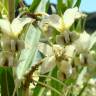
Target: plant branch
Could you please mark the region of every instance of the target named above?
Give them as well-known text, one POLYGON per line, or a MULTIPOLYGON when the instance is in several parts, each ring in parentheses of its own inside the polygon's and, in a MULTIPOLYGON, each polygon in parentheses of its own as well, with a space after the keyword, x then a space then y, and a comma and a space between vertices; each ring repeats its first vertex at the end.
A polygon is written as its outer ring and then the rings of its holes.
POLYGON ((41 60, 36 64, 30 68, 30 70, 26 73, 24 77, 25 77, 25 81, 24 86, 26 88, 28 88, 31 80, 32 80, 32 76, 33 74, 42 63, 43 63, 44 59, 41 60))
POLYGON ((24 75, 25 78, 23 86, 24 90, 24 96, 29 96, 29 88, 30 82, 34 83, 34 81, 32 77, 34 72, 36 71, 39 66, 43 63, 44 59, 41 60, 33 66, 32 66, 28 72, 24 75))

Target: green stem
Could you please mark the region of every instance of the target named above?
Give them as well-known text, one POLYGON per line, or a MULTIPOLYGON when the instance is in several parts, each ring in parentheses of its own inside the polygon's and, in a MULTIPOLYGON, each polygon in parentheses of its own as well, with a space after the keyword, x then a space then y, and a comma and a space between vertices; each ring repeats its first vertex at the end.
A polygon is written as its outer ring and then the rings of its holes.
POLYGON ((8 0, 8 17, 10 22, 12 22, 12 21, 15 17, 15 0, 8 0))
POLYGON ((55 92, 60 96, 62 96, 62 95, 59 91, 52 87, 47 84, 43 83, 39 81, 35 81, 34 79, 34 83, 35 82, 51 90, 55 92))
POLYGON ((29 87, 24 90, 23 91, 23 96, 29 96, 29 87))
POLYGON ((82 96, 82 95, 86 88, 88 84, 88 82, 86 82, 86 83, 80 91, 78 95, 76 96, 82 96))
POLYGON ((42 77, 49 78, 53 80, 58 82, 59 83, 64 86, 66 86, 63 82, 54 77, 50 76, 42 75, 38 75, 36 76, 32 76, 35 77, 39 77, 37 76, 42 77))

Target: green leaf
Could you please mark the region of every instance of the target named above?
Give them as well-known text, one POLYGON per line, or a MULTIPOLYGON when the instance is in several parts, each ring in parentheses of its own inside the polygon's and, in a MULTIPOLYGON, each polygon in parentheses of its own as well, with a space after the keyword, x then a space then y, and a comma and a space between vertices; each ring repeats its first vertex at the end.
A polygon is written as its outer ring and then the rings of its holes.
POLYGON ((81 0, 77 0, 74 6, 75 8, 76 6, 79 7, 81 3, 81 0))
POLYGON ((41 1, 42 0, 33 0, 33 1, 29 9, 31 12, 34 12, 38 6, 41 1))
POLYGON ((67 8, 66 4, 62 2, 64 1, 62 0, 58 0, 57 3, 57 11, 59 15, 62 15, 67 8))
POLYGON ((82 96, 82 95, 86 88, 88 84, 88 82, 86 82, 83 87, 80 91, 78 95, 76 96, 82 96))
POLYGON ((91 35, 90 40, 89 50, 90 49, 96 44, 96 31, 91 35))
MULTIPOLYGON (((50 72, 48 74, 40 75, 38 76, 40 76, 38 81, 37 82, 36 80, 37 84, 34 90, 33 91, 33 95, 31 96, 46 96, 48 91, 50 91, 48 89, 52 90, 53 91, 61 96, 63 95, 57 90, 53 87, 49 85, 51 84, 49 84, 50 82, 49 78, 50 79, 51 79, 55 81, 57 81, 57 84, 59 82, 62 86, 63 84, 64 83, 60 83, 62 82, 57 79, 50 76, 51 75, 50 72)), ((52 96, 53 96, 53 95, 52 94, 52 96)), ((55 96, 55 95, 54 94, 54 96, 55 96)))
MULTIPOLYGON (((40 86, 39 82, 33 90, 33 95, 31 96, 42 96, 42 95, 44 92, 46 88, 44 88, 41 84, 40 86)), ((39 77, 39 80, 37 81, 44 83, 46 79, 45 77, 39 77)), ((47 75, 47 74, 46 73, 46 75, 47 75)))
POLYGON ((12 96, 14 89, 14 85, 15 87, 14 82, 13 75, 12 68, 10 68, 0 67, 0 78, 1 92, 1 96, 12 96))
POLYGON ((34 58, 32 64, 37 64, 40 60, 44 58, 44 55, 38 50, 36 50, 34 58))
POLYGON ((46 11, 44 12, 48 12, 50 4, 50 0, 48 0, 48 2, 46 4, 46 11))
POLYGON ((23 86, 22 83, 18 89, 17 94, 17 96, 24 96, 24 92, 25 94, 24 90, 25 91, 23 86))
POLYGON ((23 50, 22 50, 19 61, 20 61, 20 62, 17 68, 17 77, 18 79, 22 79, 24 74, 25 74, 28 69, 32 66, 32 62, 33 62, 36 50, 40 37, 41 31, 39 28, 32 25, 30 25, 27 31, 26 37, 25 38, 25 42, 26 46, 24 47, 27 47, 23 50))
MULTIPOLYGON (((46 9, 48 0, 41 0, 41 1, 37 8, 35 12, 39 13, 42 12, 46 12, 46 9)), ((36 1, 35 0, 35 2, 36 2, 36 1)))
POLYGON ((21 0, 15 0, 15 7, 16 9, 18 5, 20 1, 21 0))
POLYGON ((76 29, 74 29, 78 32, 81 32, 82 26, 82 22, 81 17, 77 22, 76 29))
MULTIPOLYGON (((92 46, 91 50, 94 50, 96 53, 96 43, 92 46)), ((95 55, 95 57, 96 57, 96 56, 95 55)))
POLYGON ((67 7, 70 8, 73 6, 73 0, 67 0, 67 7))
MULTIPOLYGON (((60 93, 62 90, 63 86, 59 83, 57 81, 51 80, 50 85, 51 83, 51 87, 52 87, 59 91, 60 93)), ((57 78, 57 74, 58 70, 57 67, 55 67, 52 72, 51 75, 53 77, 59 79, 57 78)), ((51 91, 51 96, 57 96, 59 95, 55 92, 51 91)))
POLYGON ((1 0, 1 1, 7 10, 8 10, 8 0, 1 0))
POLYGON ((5 14, 5 15, 8 15, 8 0, 7 1, 6 0, 4 1, 4 0, 0 0, 0 13, 2 12, 3 15, 5 14), (5 2, 6 1, 6 2, 5 2))

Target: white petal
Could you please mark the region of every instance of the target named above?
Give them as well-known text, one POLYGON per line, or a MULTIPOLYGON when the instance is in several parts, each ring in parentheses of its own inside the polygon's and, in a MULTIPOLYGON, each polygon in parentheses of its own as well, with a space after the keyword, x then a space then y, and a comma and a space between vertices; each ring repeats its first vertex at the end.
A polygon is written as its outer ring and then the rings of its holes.
POLYGON ((73 8, 70 8, 65 11, 63 18, 64 18, 64 22, 65 28, 68 28, 74 23, 75 19, 82 17, 81 16, 79 12, 77 7, 73 8))
POLYGON ((24 25, 31 22, 33 20, 30 18, 15 18, 12 23, 11 26, 13 35, 17 37, 21 32, 23 29, 24 25))
POLYGON ((58 15, 52 14, 54 15, 50 15, 49 20, 50 21, 49 24, 50 25, 60 32, 63 32, 65 28, 64 25, 63 18, 58 15))
POLYGON ((78 52, 87 51, 89 46, 90 41, 89 43, 90 37, 90 35, 88 33, 85 32, 81 33, 79 39, 78 39, 72 44, 75 45, 76 48, 78 52))
POLYGON ((54 55, 52 48, 52 47, 47 44, 43 43, 39 43, 38 48, 38 50, 44 54, 46 56, 50 56, 54 55))
POLYGON ((52 57, 46 57, 44 62, 43 63, 41 67, 41 72, 39 73, 44 74, 50 71, 56 66, 55 61, 55 56, 50 56, 52 57))
POLYGON ((9 25, 11 25, 9 21, 6 19, 0 19, 0 28, 1 32, 2 32, 8 35, 11 33, 11 26, 9 25))
POLYGON ((65 56, 72 58, 74 55, 75 50, 75 46, 71 45, 67 46, 65 48, 65 56))

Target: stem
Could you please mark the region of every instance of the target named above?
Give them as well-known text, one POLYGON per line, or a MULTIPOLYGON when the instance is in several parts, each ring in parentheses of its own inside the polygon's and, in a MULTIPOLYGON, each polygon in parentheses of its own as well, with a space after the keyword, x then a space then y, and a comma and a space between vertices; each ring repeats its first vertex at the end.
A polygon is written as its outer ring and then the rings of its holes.
POLYGON ((12 21, 15 17, 15 0, 8 0, 8 17, 10 22, 12 22, 12 21))
POLYGON ((52 76, 40 75, 34 76, 33 74, 33 77, 39 77, 37 76, 42 77, 49 78, 53 80, 58 82, 59 83, 64 86, 67 86, 65 84, 56 78, 52 77, 52 76))
POLYGON ((88 80, 80 91, 78 95, 76 96, 82 96, 82 95, 86 88, 88 84, 88 81, 90 80, 88 80))
POLYGON ((15 86, 12 96, 15 96, 16 92, 20 86, 21 82, 22 81, 20 81, 17 79, 16 78, 15 85, 15 86))
POLYGON ((23 96, 29 96, 29 87, 25 89, 23 93, 23 96))
POLYGON ((23 85, 24 89, 22 90, 24 90, 23 94, 24 92, 23 96, 29 96, 29 88, 30 82, 33 82, 32 76, 34 72, 34 70, 35 72, 37 68, 42 64, 44 59, 41 60, 33 66, 31 67, 30 71, 26 74, 25 74, 24 78, 25 76, 25 81, 23 85))
POLYGON ((39 81, 35 81, 35 80, 33 81, 45 87, 50 89, 51 90, 55 92, 60 96, 62 96, 62 95, 59 91, 52 87, 47 84, 43 83, 39 81))

